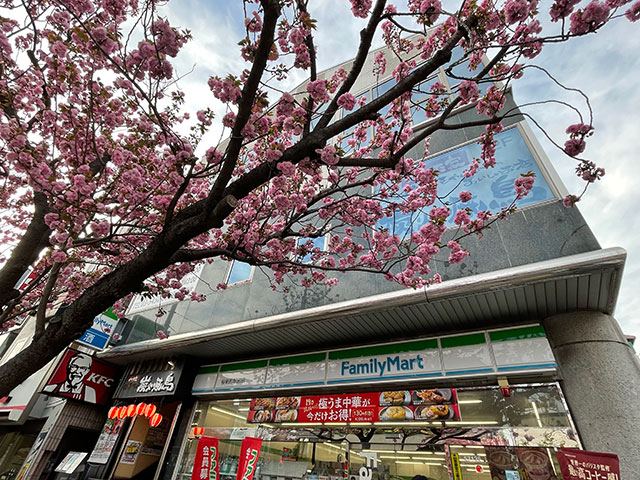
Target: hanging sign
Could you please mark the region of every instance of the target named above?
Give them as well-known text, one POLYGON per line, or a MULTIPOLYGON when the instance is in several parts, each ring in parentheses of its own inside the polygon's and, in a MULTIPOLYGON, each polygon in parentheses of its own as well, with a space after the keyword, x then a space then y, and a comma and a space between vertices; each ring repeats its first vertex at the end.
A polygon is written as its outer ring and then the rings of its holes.
POLYGON ((451 463, 454 480, 462 480, 461 468, 459 454, 457 453, 451 453, 451 463))
POLYGON ((89 355, 72 349, 67 349, 56 369, 43 389, 43 393, 70 398, 94 404, 106 404, 109 397, 116 384, 116 368, 89 355))
POLYGON ((242 441, 237 476, 237 480, 252 480, 254 474, 257 466, 257 462, 262 442, 262 439, 250 437, 245 437, 242 441))
POLYGON ((556 452, 557 459, 562 473, 562 479, 567 480, 593 479, 620 480, 620 475, 619 460, 617 455, 609 453, 594 452, 568 448, 564 448, 556 452))
MULTIPOLYGON (((132 374, 125 378, 114 395, 115 398, 123 399, 153 397, 156 396, 166 396, 175 394, 180 380, 184 365, 184 361, 178 360, 171 363, 171 368, 159 370, 152 369, 132 374)), ((165 366, 169 367, 169 361, 165 366)))
POLYGON ((191 477, 192 480, 219 480, 218 449, 218 439, 216 438, 202 436, 198 441, 196 455, 191 477))

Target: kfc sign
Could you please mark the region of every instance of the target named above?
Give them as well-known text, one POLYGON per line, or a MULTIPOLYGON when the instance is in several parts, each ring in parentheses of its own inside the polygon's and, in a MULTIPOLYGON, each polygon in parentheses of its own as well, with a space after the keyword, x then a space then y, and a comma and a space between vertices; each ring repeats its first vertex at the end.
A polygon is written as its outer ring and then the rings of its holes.
POLYGON ((43 393, 70 398, 94 404, 106 404, 116 383, 116 368, 89 355, 69 348, 63 356, 51 377, 43 389, 43 393))

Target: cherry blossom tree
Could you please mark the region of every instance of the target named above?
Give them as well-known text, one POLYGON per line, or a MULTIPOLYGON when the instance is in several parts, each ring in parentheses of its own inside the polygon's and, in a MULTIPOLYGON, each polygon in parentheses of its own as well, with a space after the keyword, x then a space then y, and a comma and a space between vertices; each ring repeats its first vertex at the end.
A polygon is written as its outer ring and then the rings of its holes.
MULTIPOLYGON (((162 14, 158 0, 3 0, 0 6, 0 131, 1 165, 0 217, 4 253, 0 275, 0 325, 5 329, 27 314, 35 317, 36 327, 32 344, 0 368, 0 396, 7 393, 85 331, 94 316, 115 305, 117 310, 135 293, 189 296, 180 281, 199 262, 235 259, 270 270, 276 289, 288 275, 301 275, 303 285, 336 284, 335 272, 355 270, 380 273, 398 284, 418 288, 440 280, 428 267, 433 256, 445 249, 454 263, 469 255, 459 241, 509 214, 533 186, 534 176, 525 171, 514 183, 514 203, 497 212, 466 209, 471 193, 459 190, 457 202, 445 201, 438 189, 438 174, 424 158, 409 158, 408 152, 436 132, 485 125, 481 153, 460 179, 495 164, 495 139, 504 119, 521 113, 504 107, 507 89, 531 67, 545 44, 570 41, 573 37, 595 33, 609 21, 640 18, 640 2, 630 5, 627 0, 557 0, 545 6, 534 0, 462 0, 456 9, 446 10, 439 0, 410 0, 402 5, 380 0, 351 0, 353 15, 367 22, 349 54, 354 61, 328 78, 318 76, 314 31, 328 26, 316 24, 309 0, 244 0, 246 37, 239 46, 246 69, 208 79, 211 95, 197 112, 185 111, 184 94, 177 86, 172 61, 191 39, 189 32, 175 27, 162 14), (357 98, 352 90, 359 77, 373 73, 364 68, 377 31, 390 49, 375 55, 373 74, 383 77, 390 62, 395 85, 375 99, 357 98), (379 227, 379 220, 420 210, 428 212, 429 221, 404 234, 379 227), (420 85, 442 66, 451 74, 457 63, 469 67, 452 94, 439 82, 423 92, 420 85), (286 94, 279 86, 293 70, 303 70, 310 81, 302 88, 286 94), (418 94, 428 99, 419 106, 432 121, 414 133, 411 116, 418 94), (464 106, 477 109, 477 119, 466 124, 447 121, 464 106), (205 145, 202 138, 218 124, 224 140, 205 145), (451 214, 458 232, 452 241, 442 241, 451 214), (328 249, 314 248, 313 238, 329 236, 328 249), (213 102, 226 106, 226 114, 214 119, 213 102), (458 46, 464 50, 464 58, 452 62, 452 50, 458 46)), ((590 111, 576 110, 576 123, 568 127, 564 151, 577 162, 577 172, 589 185, 605 173, 589 160, 580 157, 593 130, 590 111)), ((580 196, 568 196, 564 202, 571 206, 580 196)))

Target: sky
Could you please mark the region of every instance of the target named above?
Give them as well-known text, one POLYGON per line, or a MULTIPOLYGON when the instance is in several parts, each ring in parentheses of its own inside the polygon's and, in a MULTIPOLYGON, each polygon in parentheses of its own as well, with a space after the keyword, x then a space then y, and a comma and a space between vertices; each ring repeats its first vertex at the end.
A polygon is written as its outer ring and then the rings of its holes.
MULTIPOLYGON (((633 172, 638 161, 637 140, 640 135, 640 89, 636 87, 640 74, 640 22, 631 23, 624 19, 619 19, 604 27, 600 32, 562 44, 547 45, 535 62, 553 73, 556 79, 565 85, 580 89, 588 96, 594 115, 595 134, 588 141, 584 156, 607 170, 603 180, 591 186, 577 206, 603 248, 617 246, 623 247, 628 254, 615 316, 625 333, 640 337, 640 297, 636 293, 636 282, 640 281, 640 239, 635 230, 640 224, 636 210, 640 202, 640 188, 635 183, 633 172)), ((210 75, 224 76, 230 72, 239 72, 248 65, 241 58, 236 44, 242 37, 242 22, 244 17, 240 0, 229 1, 171 0, 166 12, 173 25, 189 28, 194 38, 179 56, 176 65, 177 73, 184 74, 191 71, 178 85, 187 92, 187 105, 202 108, 203 99, 213 98, 205 82, 210 75)), ((320 70, 328 68, 354 57, 360 30, 366 22, 352 16, 348 0, 321 0, 310 3, 309 10, 318 25, 315 35, 320 70)), ((584 106, 584 100, 577 93, 567 94, 536 73, 528 73, 519 81, 514 83, 514 97, 519 104, 551 98, 566 100, 584 106)), ((561 146, 567 138, 565 132, 566 126, 579 122, 574 113, 565 108, 547 104, 524 109, 534 116, 548 134, 561 146)), ((550 143, 541 132, 531 125, 537 137, 570 193, 581 193, 584 183, 574 175, 575 163, 550 143)), ((303 71, 288 79, 288 89, 293 88, 306 78, 303 71)), ((542 3, 540 9, 545 12, 549 6, 542 3)), ((376 46, 383 46, 378 37, 376 46)))

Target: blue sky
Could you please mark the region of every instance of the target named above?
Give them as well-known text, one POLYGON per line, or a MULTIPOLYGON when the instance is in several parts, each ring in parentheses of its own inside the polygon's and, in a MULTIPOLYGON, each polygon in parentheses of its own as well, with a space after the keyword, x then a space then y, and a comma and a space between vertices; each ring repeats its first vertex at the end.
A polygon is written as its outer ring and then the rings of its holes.
MULTIPOLYGON (((623 19, 608 25, 597 34, 577 39, 565 44, 548 45, 537 59, 537 63, 552 71, 558 80, 569 86, 581 88, 589 97, 594 113, 595 134, 589 141, 585 155, 607 170, 604 179, 591 187, 579 205, 580 210, 603 247, 620 246, 626 249, 628 254, 616 315, 626 333, 640 337, 640 296, 636 294, 635 282, 640 280, 640 239, 633 229, 639 226, 637 208, 640 203, 640 188, 636 186, 633 174, 638 158, 636 145, 639 132, 640 93, 636 85, 640 76, 640 22, 633 24, 623 19)), ((188 105, 198 108, 214 104, 202 105, 202 99, 213 99, 205 83, 208 76, 239 72, 248 65, 240 58, 237 42, 242 38, 242 1, 221 1, 173 0, 167 9, 173 25, 190 28, 194 38, 180 55, 176 67, 182 75, 195 66, 194 71, 179 83, 186 92, 188 105)), ((359 31, 366 22, 352 17, 348 0, 322 0, 310 5, 311 16, 319 21, 315 39, 319 54, 319 69, 325 69, 354 57, 359 31)), ((527 74, 513 86, 517 102, 523 103, 552 97, 575 102, 581 101, 577 95, 566 96, 535 74, 527 74)), ((565 128, 578 120, 567 109, 547 105, 528 109, 560 145, 566 140, 565 128)), ((552 146, 541 133, 533 129, 570 193, 579 193, 584 185, 574 174, 575 163, 552 146)), ((304 73, 291 77, 286 87, 292 88, 304 80, 304 73)), ((541 4, 541 10, 546 11, 549 5, 541 4)))

